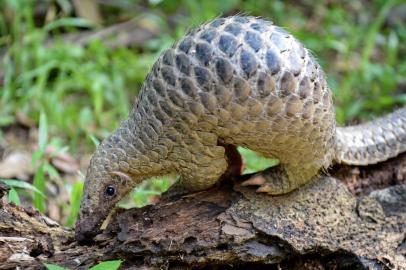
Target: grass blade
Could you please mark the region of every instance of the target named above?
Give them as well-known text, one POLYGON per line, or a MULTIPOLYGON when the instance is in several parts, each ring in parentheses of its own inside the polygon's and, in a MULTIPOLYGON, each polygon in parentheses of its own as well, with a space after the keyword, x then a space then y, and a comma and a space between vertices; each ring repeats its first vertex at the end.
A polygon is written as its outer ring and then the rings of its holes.
POLYGON ((48 264, 44 263, 45 267, 49 270, 70 270, 67 268, 62 267, 52 264, 48 264))
POLYGON ((29 190, 33 191, 39 195, 45 198, 46 197, 43 192, 42 192, 30 183, 24 181, 13 179, 0 179, 0 180, 12 188, 20 188, 29 190))
POLYGON ((243 159, 244 165, 244 169, 243 174, 258 172, 270 167, 276 166, 280 162, 276 159, 269 159, 262 156, 261 156, 255 152, 248 149, 241 147, 237 148, 243 159))
POLYGON ((87 28, 93 28, 95 25, 89 21, 83 18, 61 18, 63 19, 56 20, 52 22, 47 24, 44 28, 45 31, 51 31, 58 28, 63 27, 68 27, 87 28))
POLYGON ((48 139, 48 129, 47 118, 45 113, 41 112, 40 116, 38 136, 38 144, 39 148, 42 153, 46 150, 45 149, 48 139))
MULTIPOLYGON (((38 168, 35 174, 33 184, 40 192, 44 193, 45 191, 45 179, 44 168, 44 164, 41 164, 38 168)), ((43 196, 39 195, 37 194, 39 193, 34 193, 33 196, 33 200, 34 206, 42 213, 46 212, 45 211, 45 201, 43 196)))
POLYGON ((95 147, 96 147, 100 144, 100 140, 92 134, 90 134, 88 135, 95 147))
POLYGON ((98 264, 90 268, 89 270, 115 270, 119 268, 122 262, 121 260, 114 260, 112 261, 106 261, 98 264))
POLYGON ((17 192, 14 188, 11 188, 8 194, 8 201, 11 202, 15 203, 17 205, 21 205, 21 202, 19 196, 17 192))
POLYGON ((71 192, 70 201, 70 212, 67 220, 65 226, 69 227, 73 226, 76 220, 80 207, 80 202, 83 195, 83 189, 84 183, 81 181, 79 181, 74 184, 71 192))

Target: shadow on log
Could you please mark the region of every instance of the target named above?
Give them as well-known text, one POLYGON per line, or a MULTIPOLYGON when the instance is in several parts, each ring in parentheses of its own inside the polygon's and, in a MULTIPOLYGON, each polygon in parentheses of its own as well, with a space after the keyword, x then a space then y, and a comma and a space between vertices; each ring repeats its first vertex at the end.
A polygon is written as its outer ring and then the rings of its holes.
POLYGON ((288 195, 273 197, 255 193, 253 189, 241 187, 238 183, 233 186, 223 186, 202 192, 180 196, 164 197, 157 205, 117 212, 104 234, 98 235, 92 245, 80 246, 73 240, 73 231, 65 229, 32 209, 26 209, 7 203, 3 200, 0 211, 0 269, 41 269, 43 262, 52 263, 72 269, 86 269, 97 262, 119 258, 123 260, 122 269, 292 269, 406 269, 406 154, 379 165, 367 167, 335 167, 331 174, 341 179, 323 177, 288 195), (365 178, 369 179, 370 186, 366 184, 365 178))

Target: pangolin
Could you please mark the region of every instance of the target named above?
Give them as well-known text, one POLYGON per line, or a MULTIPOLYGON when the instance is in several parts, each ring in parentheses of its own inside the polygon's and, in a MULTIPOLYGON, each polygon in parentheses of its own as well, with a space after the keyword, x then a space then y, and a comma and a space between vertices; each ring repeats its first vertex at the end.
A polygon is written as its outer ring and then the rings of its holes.
POLYGON ((227 154, 228 146, 241 146, 259 153, 266 157, 277 157, 281 164, 247 180, 245 184, 259 185, 258 191, 274 195, 287 193, 301 186, 312 179, 334 162, 361 165, 373 164, 395 156, 406 150, 406 108, 402 108, 384 117, 362 125, 340 128, 336 126, 334 107, 332 101, 332 93, 327 84, 324 73, 310 52, 290 34, 266 20, 247 16, 234 16, 223 18, 218 18, 191 31, 161 55, 146 78, 128 118, 122 122, 119 128, 99 145, 92 158, 87 173, 75 235, 80 242, 90 239, 99 231, 100 225, 118 201, 143 180, 152 177, 175 173, 180 177, 178 186, 191 191, 203 190, 213 186, 231 164, 227 154))

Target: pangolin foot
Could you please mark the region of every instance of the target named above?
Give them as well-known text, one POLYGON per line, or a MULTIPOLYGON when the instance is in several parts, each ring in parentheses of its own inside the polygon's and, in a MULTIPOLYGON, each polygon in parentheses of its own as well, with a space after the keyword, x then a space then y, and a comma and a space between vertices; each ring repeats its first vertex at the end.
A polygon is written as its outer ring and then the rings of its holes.
POLYGON ((270 195, 279 195, 284 194, 292 190, 290 187, 290 182, 288 178, 284 169, 280 166, 269 168, 256 174, 252 175, 249 179, 242 182, 241 185, 244 186, 260 186, 256 191, 260 193, 266 193, 270 195))

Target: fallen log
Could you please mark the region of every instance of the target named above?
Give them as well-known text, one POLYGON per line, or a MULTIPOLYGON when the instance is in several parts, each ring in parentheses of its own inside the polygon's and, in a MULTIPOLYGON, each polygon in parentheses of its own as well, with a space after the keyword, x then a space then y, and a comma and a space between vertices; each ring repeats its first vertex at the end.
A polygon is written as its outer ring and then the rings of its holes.
POLYGON ((325 176, 288 195, 273 197, 256 193, 253 189, 230 183, 207 191, 184 195, 164 196, 159 203, 142 208, 117 211, 104 233, 97 236, 92 244, 83 246, 76 244, 72 230, 65 228, 34 210, 20 207, 1 201, 0 218, 0 269, 43 269, 43 262, 55 264, 72 269, 87 269, 98 262, 114 259, 123 259, 122 269, 319 269, 406 269, 406 154, 381 164, 365 167, 354 167, 336 166, 331 172, 337 178, 325 176))

